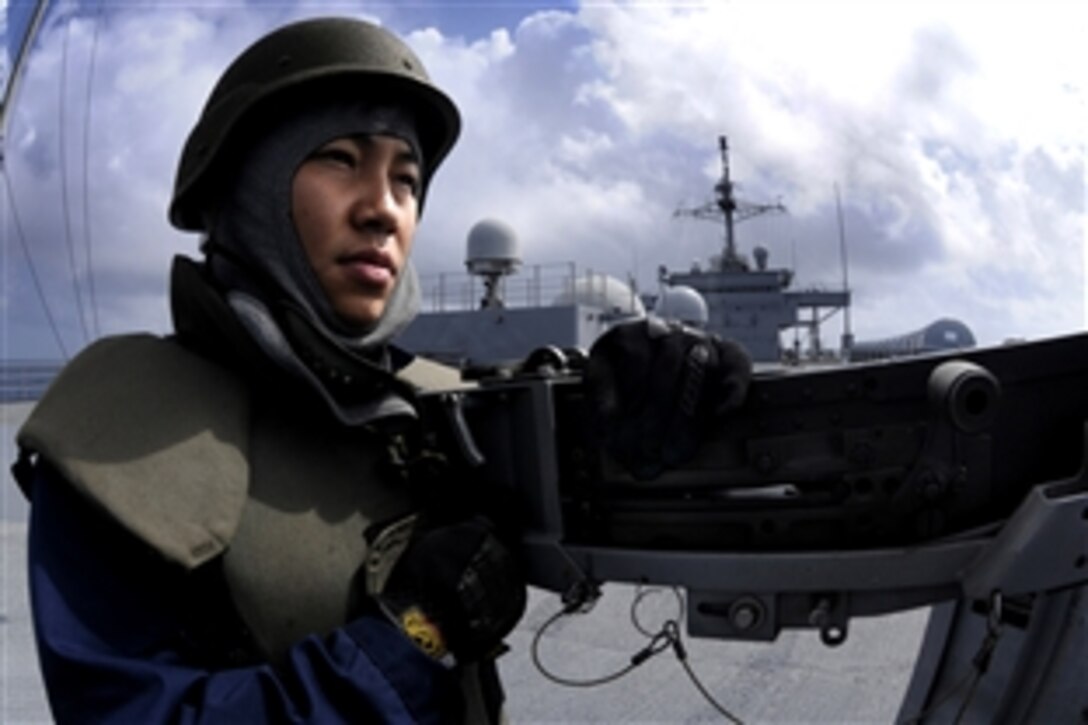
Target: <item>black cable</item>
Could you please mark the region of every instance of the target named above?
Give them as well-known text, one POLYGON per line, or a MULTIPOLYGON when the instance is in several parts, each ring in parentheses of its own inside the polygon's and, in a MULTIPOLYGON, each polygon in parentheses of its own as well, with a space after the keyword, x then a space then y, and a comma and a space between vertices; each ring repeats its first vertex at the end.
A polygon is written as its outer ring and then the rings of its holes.
POLYGON ((978 672, 973 668, 969 668, 955 684, 942 693, 935 699, 933 703, 912 717, 902 721, 898 725, 916 725, 922 722, 923 718, 934 712, 942 706, 953 697, 966 685, 970 682, 972 678, 978 677, 978 672))
POLYGON ((970 704, 975 696, 979 682, 988 670, 990 662, 1003 630, 1002 613, 1002 593, 996 590, 992 595, 987 618, 987 629, 976 653, 972 659, 971 666, 963 676, 950 688, 935 699, 933 703, 913 717, 904 721, 899 725, 914 725, 946 703, 966 685, 967 689, 953 722, 957 725, 962 721, 970 704))
POLYGON ((573 680, 556 675, 544 667, 539 655, 539 643, 545 631, 560 618, 569 614, 566 609, 562 609, 550 617, 535 633, 531 646, 531 655, 534 665, 543 676, 549 680, 558 684, 571 687, 592 687, 610 683, 627 674, 645 660, 635 663, 633 657, 631 663, 611 674, 590 680, 573 680))
POLYGON ((679 606, 679 617, 666 620, 659 631, 652 633, 643 626, 637 617, 637 608, 647 595, 661 589, 656 587, 643 590, 640 586, 630 608, 631 620, 637 630, 650 639, 649 644, 632 656, 628 665, 608 675, 588 680, 573 680, 556 675, 544 667, 539 655, 539 643, 545 631, 561 617, 573 614, 576 608, 567 606, 552 615, 536 632, 531 644, 531 655, 534 665, 544 677, 558 684, 573 687, 592 687, 606 684, 616 681, 653 657, 671 648, 689 679, 701 695, 717 712, 734 725, 743 725, 743 721, 734 715, 716 700, 702 683, 688 662, 686 650, 683 645, 679 622, 684 614, 683 597, 676 587, 671 588, 676 596, 679 606))
POLYGON ((684 657, 678 660, 693 684, 708 703, 720 714, 729 721, 737 725, 743 725, 743 721, 734 715, 718 702, 709 692, 704 686, 696 675, 693 669, 684 657))
POLYGON ((973 672, 968 689, 961 703, 953 722, 953 725, 958 725, 962 722, 968 707, 972 701, 981 678, 984 673, 976 668, 973 672))
MULTIPOLYGON (((637 615, 637 611, 638 607, 647 596, 651 594, 658 593, 666 589, 665 587, 645 587, 639 583, 636 588, 636 594, 633 600, 629 611, 632 624, 640 633, 649 638, 655 637, 655 633, 643 626, 637 615)), ((677 600, 678 610, 676 620, 681 623, 683 622, 685 608, 683 596, 678 587, 668 587, 673 593, 677 600)))

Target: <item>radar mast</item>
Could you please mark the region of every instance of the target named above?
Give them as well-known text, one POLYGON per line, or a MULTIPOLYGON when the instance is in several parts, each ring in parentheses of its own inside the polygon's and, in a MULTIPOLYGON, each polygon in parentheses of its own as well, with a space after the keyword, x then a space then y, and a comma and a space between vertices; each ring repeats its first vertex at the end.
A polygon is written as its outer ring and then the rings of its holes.
POLYGON ((719 270, 748 270, 747 262, 736 252, 734 225, 751 218, 768 213, 787 213, 786 207, 779 202, 771 204, 758 204, 737 200, 734 194, 735 186, 731 179, 728 143, 727 136, 719 136, 719 145, 722 169, 722 176, 714 187, 715 199, 696 208, 679 208, 674 213, 674 217, 686 216, 701 219, 716 220, 720 218, 724 221, 725 246, 719 265, 719 270))

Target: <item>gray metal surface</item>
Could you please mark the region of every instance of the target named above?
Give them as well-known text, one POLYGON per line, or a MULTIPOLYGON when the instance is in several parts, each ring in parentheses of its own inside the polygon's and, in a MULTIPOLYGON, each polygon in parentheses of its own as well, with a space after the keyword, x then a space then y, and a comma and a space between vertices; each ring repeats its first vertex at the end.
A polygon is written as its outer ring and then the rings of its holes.
POLYGON ((418 354, 451 363, 488 364, 512 363, 523 359, 545 343, 564 348, 587 347, 611 325, 612 319, 600 310, 579 305, 511 308, 492 307, 474 310, 457 310, 421 314, 398 338, 396 343, 418 354))
MULTIPOLYGON (((890 616, 858 620, 845 644, 833 650, 823 646, 815 632, 785 632, 775 643, 752 643, 686 638, 684 642, 692 669, 715 699, 746 723, 893 723, 919 644, 929 610, 915 610, 890 616)), ((534 633, 559 607, 556 596, 534 590, 528 613, 509 641, 514 648, 501 662, 512 722, 532 723, 640 722, 667 723, 724 722, 700 695, 670 650, 660 654, 618 681, 597 688, 571 688, 554 684, 534 668, 528 654, 534 633)), ((631 586, 608 585, 595 609, 589 614, 559 621, 540 641, 540 659, 555 674, 570 678, 597 678, 615 671, 648 642, 629 619, 635 591, 631 586)), ((661 592, 639 605, 640 621, 654 631, 666 617, 675 616, 676 604, 671 593, 661 592)))
MULTIPOLYGON (((903 695, 927 617, 927 609, 855 622, 849 641, 837 649, 824 648, 815 632, 786 632, 774 643, 746 643, 685 639, 690 665, 711 694, 746 723, 892 723, 903 695)), ((511 723, 685 723, 722 721, 696 690, 670 651, 660 654, 615 683, 591 689, 571 688, 553 684, 535 669, 528 652, 536 631, 559 607, 556 595, 533 589, 528 612, 510 638, 511 651, 500 660, 511 723)), ((25 587, 25 524, 18 522, 0 523, 4 584, 0 600, 0 723, 13 724, 51 722, 38 672, 25 587)), ((629 614, 635 591, 631 586, 609 585, 593 612, 560 621, 546 632, 540 643, 540 660, 557 674, 569 678, 595 678, 620 668, 648 640, 632 625, 629 614)), ((641 624, 654 629, 667 617, 675 616, 676 604, 670 592, 645 597, 639 607, 641 624)))

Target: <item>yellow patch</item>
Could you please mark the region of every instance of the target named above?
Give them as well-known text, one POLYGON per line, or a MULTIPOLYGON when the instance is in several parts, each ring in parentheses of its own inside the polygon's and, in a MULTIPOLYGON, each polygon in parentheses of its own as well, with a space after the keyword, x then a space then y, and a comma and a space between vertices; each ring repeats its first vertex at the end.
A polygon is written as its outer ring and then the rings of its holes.
POLYGON ((446 655, 446 646, 440 630, 427 618, 425 614, 416 607, 411 607, 401 615, 401 626, 403 630, 419 648, 434 659, 440 659, 446 655))

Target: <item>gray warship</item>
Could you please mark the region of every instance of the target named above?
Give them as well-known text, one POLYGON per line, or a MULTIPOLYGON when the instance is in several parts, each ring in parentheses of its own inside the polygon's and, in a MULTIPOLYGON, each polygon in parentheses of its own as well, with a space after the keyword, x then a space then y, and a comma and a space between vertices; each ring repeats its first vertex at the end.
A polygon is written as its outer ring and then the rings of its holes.
POLYGON ((709 220, 722 225, 723 246, 720 252, 682 272, 659 267, 656 291, 639 293, 631 276, 626 282, 611 274, 579 267, 575 262, 524 266, 516 231, 502 221, 484 218, 470 229, 464 270, 422 276, 425 310, 396 340, 409 351, 463 367, 511 364, 526 357, 543 346, 584 350, 613 324, 650 314, 683 322, 741 343, 760 369, 890 358, 976 346, 975 337, 964 323, 947 317, 915 331, 871 341, 855 341, 850 331, 851 292, 846 284, 844 248, 844 281, 841 289, 794 288, 795 269, 770 266, 767 247, 754 246, 750 259, 739 251, 734 227, 757 216, 788 211, 781 203, 759 204, 738 200, 731 176, 727 136, 718 137, 722 176, 713 188, 714 198, 699 207, 675 210, 674 216, 709 220), (844 317, 839 348, 824 346, 821 328, 835 315, 844 317), (792 330, 793 345, 782 344, 792 330))

